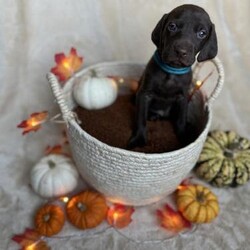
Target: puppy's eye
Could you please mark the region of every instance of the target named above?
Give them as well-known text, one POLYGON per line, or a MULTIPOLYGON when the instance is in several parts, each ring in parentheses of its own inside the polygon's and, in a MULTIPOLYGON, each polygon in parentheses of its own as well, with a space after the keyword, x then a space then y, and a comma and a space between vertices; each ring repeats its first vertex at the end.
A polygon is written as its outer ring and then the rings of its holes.
POLYGON ((207 36, 207 31, 203 29, 198 32, 197 33, 197 38, 202 39, 206 38, 207 36))
POLYGON ((172 22, 170 24, 169 22, 168 29, 170 32, 176 32, 177 30, 178 29, 176 24, 172 22))

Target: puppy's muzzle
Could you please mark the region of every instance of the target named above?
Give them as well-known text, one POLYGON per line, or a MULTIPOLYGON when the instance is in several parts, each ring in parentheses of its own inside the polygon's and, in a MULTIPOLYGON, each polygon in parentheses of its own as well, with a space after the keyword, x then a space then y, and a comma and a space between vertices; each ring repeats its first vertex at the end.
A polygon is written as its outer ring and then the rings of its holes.
POLYGON ((180 41, 176 41, 173 45, 173 50, 175 54, 176 59, 177 59, 181 62, 185 64, 189 64, 193 62, 194 58, 194 48, 192 43, 188 41, 182 40, 180 41))
POLYGON ((177 66, 189 66, 193 64, 195 60, 195 50, 193 45, 191 42, 184 40, 178 40, 180 41, 175 41, 163 54, 163 60, 167 63, 171 63, 177 66))

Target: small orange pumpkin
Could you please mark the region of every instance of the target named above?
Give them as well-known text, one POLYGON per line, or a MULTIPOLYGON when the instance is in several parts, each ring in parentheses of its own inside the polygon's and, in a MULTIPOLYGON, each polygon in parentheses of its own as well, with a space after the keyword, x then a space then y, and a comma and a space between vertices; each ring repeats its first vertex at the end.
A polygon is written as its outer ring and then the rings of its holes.
POLYGON ((36 214, 35 219, 35 226, 38 233, 45 236, 51 236, 60 232, 64 224, 65 220, 64 212, 63 211, 60 207, 55 205, 47 204, 40 208, 36 214))
POLYGON ((210 222, 215 218, 216 218, 219 212, 219 207, 217 197, 207 188, 201 185, 188 185, 186 186, 181 186, 177 192, 177 205, 178 209, 187 220, 191 222, 198 223, 206 223, 210 222))
POLYGON ((107 212, 107 206, 104 197, 100 194, 96 192, 87 190, 71 198, 70 200, 67 204, 66 210, 67 216, 70 222, 77 227, 81 229, 86 229, 93 228, 97 226, 105 219, 107 212))

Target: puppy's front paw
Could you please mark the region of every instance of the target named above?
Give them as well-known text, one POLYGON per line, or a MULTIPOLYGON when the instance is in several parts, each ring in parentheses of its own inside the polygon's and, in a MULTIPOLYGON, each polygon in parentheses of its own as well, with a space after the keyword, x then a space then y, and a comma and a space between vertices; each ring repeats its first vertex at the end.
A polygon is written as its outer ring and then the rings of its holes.
POLYGON ((146 136, 142 133, 137 133, 136 135, 132 135, 130 139, 129 140, 127 147, 129 149, 131 149, 137 147, 141 147, 145 145, 146 143, 146 136))

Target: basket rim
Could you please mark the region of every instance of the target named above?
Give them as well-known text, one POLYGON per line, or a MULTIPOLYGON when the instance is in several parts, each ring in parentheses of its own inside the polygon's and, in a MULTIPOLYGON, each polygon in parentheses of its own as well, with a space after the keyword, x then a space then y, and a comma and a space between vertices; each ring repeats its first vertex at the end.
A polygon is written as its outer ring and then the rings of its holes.
MULTIPOLYGON (((174 156, 185 152, 189 152, 195 145, 201 141, 202 137, 206 135, 210 127, 212 118, 212 110, 211 105, 207 105, 203 108, 206 108, 207 116, 207 121, 206 125, 200 134, 196 139, 196 140, 192 142, 186 146, 179 149, 168 152, 158 153, 151 153, 137 152, 109 145, 105 143, 94 137, 81 128, 77 121, 73 117, 67 121, 74 127, 75 127, 80 134, 84 133, 85 137, 97 145, 101 147, 105 147, 106 150, 111 151, 120 155, 132 157, 142 157, 151 159, 155 159, 164 158, 167 156, 174 156)), ((75 74, 75 78, 80 77, 92 69, 99 70, 97 69, 104 66, 121 65, 136 65, 140 67, 145 67, 146 65, 142 63, 137 62, 125 61, 105 61, 107 62, 102 62, 85 67, 87 68, 82 69, 75 74)), ((71 78, 65 83, 64 88, 68 86, 70 82, 75 80, 71 78)))
POLYGON ((200 135, 196 138, 197 139, 186 146, 179 149, 168 152, 158 153, 151 153, 137 152, 112 146, 105 143, 92 136, 80 127, 80 126, 75 119, 71 119, 68 121, 72 126, 76 128, 79 133, 81 134, 83 133, 88 139, 89 140, 93 142, 97 145, 100 146, 105 147, 106 150, 111 151, 120 155, 128 156, 133 157, 141 157, 153 159, 165 158, 167 156, 174 156, 186 152, 190 152, 191 147, 192 148, 201 141, 203 137, 207 134, 211 124, 212 116, 212 110, 210 106, 210 105, 205 108, 207 108, 206 113, 207 111, 207 121, 206 125, 200 135))

